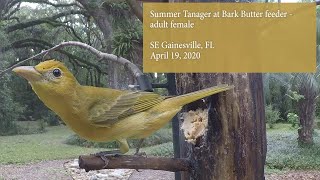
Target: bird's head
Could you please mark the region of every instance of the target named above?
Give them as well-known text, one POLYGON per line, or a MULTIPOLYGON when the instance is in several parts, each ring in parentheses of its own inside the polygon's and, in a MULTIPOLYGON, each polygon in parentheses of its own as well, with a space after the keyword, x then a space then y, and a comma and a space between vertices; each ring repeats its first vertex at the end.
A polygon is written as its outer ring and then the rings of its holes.
POLYGON ((78 85, 77 81, 73 75, 67 68, 64 64, 58 61, 54 60, 50 60, 42 62, 35 66, 22 66, 14 68, 13 71, 19 75, 20 76, 26 79, 31 84, 35 91, 40 88, 45 90, 46 89, 52 91, 62 91, 66 90, 71 86, 78 85))

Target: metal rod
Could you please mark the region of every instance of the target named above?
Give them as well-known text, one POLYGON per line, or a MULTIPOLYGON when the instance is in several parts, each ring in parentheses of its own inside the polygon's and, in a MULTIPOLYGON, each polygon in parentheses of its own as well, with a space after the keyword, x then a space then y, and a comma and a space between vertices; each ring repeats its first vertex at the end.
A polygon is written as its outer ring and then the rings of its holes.
MULTIPOLYGON (((145 75, 141 75, 137 77, 137 81, 139 86, 139 89, 143 91, 147 91, 152 92, 153 90, 153 88, 166 88, 168 91, 169 95, 177 95, 176 88, 175 78, 175 74, 174 73, 170 73, 168 74, 167 75, 167 83, 163 84, 151 84, 147 76, 145 75)), ((173 143, 174 153, 174 158, 180 158, 180 138, 179 134, 180 134, 179 120, 177 116, 174 116, 174 118, 172 120, 173 143)), ((179 172, 175 172, 175 180, 181 180, 181 173, 179 172)))
POLYGON ((168 88, 168 84, 166 83, 162 84, 156 83, 152 83, 152 88, 166 88, 167 89, 168 88))
POLYGON ((137 80, 138 86, 139 84, 139 89, 143 91, 153 92, 152 86, 148 78, 144 73, 143 75, 141 75, 136 78, 137 80))
MULTIPOLYGON (((175 158, 180 158, 180 138, 179 134, 180 134, 179 120, 176 114, 172 120, 172 125, 173 139, 174 157, 175 158)), ((167 87, 169 95, 177 95, 176 88, 175 75, 174 73, 171 73, 167 74, 167 87)), ((181 178, 181 173, 179 172, 175 172, 175 180, 180 180, 181 178)))

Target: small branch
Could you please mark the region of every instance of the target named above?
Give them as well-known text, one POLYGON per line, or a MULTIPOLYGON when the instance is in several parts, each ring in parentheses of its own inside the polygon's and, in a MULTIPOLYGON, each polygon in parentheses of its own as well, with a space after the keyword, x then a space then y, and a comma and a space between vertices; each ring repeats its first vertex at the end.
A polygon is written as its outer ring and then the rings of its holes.
POLYGON ((20 65, 28 61, 36 58, 42 55, 46 54, 47 51, 44 51, 31 57, 21 61, 15 64, 4 70, 0 71, 0 77, 1 77, 7 72, 20 65))
MULTIPOLYGON (((12 47, 16 48, 33 47, 37 47, 42 49, 46 49, 55 46, 43 40, 31 38, 28 38, 26 39, 14 42, 11 46, 12 47)), ((79 62, 84 64, 80 64, 78 63, 78 66, 83 66, 86 68, 92 67, 96 69, 99 73, 106 74, 108 73, 104 72, 103 72, 99 66, 84 59, 80 57, 70 53, 64 50, 60 49, 56 50, 72 59, 76 62, 79 62)), ((9 46, 10 47, 5 47, 4 50, 5 50, 11 47, 9 46)), ((1 52, 1 48, 0 50, 1 52)))
POLYGON ((15 8, 16 9, 14 9, 10 12, 6 13, 8 14, 6 15, 1 19, 8 19, 14 14, 18 11, 20 10, 20 8, 21 2, 19 3, 18 4, 15 8))
POLYGON ((18 24, 19 22, 20 24, 20 19, 17 17, 11 17, 3 20, 6 20, 4 21, 16 20, 18 24))
POLYGON ((73 36, 79 40, 79 41, 84 42, 84 40, 78 35, 73 27, 62 23, 61 25, 65 27, 67 32, 69 33, 75 35, 73 36), (68 31, 69 28, 70 31, 68 31), (71 33, 70 32, 71 30, 71 33))
POLYGON ((67 46, 76 46, 85 49, 89 51, 100 59, 102 60, 111 61, 118 63, 124 66, 128 67, 132 74, 136 77, 143 75, 142 71, 134 64, 128 60, 122 57, 116 57, 118 56, 112 54, 104 53, 84 43, 80 42, 72 41, 68 41, 70 42, 63 42, 49 49, 35 55, 27 59, 23 60, 8 68, 2 71, 0 71, 0 77, 7 72, 20 65, 28 61, 40 56, 43 56, 43 58, 49 53, 52 51, 55 51, 67 46))
POLYGON ((91 170, 110 169, 147 169, 160 170, 176 172, 181 171, 190 171, 191 167, 189 160, 185 159, 175 158, 151 157, 148 158, 140 156, 118 155, 114 155, 106 156, 108 163, 106 166, 105 163, 101 158, 93 155, 79 156, 79 167, 86 170, 87 172, 91 170))
POLYGON ((71 11, 59 13, 50 17, 41 18, 39 19, 25 22, 19 23, 6 27, 5 30, 8 33, 18 30, 24 29, 29 27, 41 24, 51 22, 49 21, 54 21, 59 18, 62 17, 70 15, 81 14, 85 14, 86 12, 82 10, 71 10, 71 11))
POLYGON ((54 7, 66 7, 77 6, 79 7, 77 3, 61 4, 57 4, 49 2, 51 1, 45 0, 23 0, 23 2, 28 2, 32 3, 45 4, 50 5, 54 7))

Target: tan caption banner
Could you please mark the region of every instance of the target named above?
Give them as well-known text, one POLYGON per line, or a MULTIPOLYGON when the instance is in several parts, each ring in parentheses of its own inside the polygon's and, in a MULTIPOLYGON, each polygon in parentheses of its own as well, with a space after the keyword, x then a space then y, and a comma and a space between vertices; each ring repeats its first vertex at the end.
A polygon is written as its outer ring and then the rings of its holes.
POLYGON ((281 4, 265 3, 143 3, 144 12, 143 33, 143 68, 144 72, 315 72, 316 68, 316 3, 285 3, 281 4))

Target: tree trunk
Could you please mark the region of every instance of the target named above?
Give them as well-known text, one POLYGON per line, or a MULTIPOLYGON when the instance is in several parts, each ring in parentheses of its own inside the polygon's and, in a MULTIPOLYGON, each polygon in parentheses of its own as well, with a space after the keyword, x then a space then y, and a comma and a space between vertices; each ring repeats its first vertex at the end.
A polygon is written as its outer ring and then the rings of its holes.
MULTIPOLYGON (((308 126, 304 126, 298 129, 298 135, 299 135, 298 139, 299 145, 312 145, 314 143, 313 140, 313 134, 312 136, 313 130, 313 125, 306 125, 308 126)), ((305 122, 307 121, 305 120, 304 120, 305 122)))
MULTIPOLYGON (((109 20, 110 16, 109 12, 100 4, 104 1, 97 2, 86 0, 77 0, 88 12, 93 18, 95 21, 95 23, 99 29, 100 29, 103 34, 104 40, 105 45, 106 43, 106 47, 103 51, 109 53, 113 52, 111 48, 112 44, 112 40, 111 42, 112 34, 112 24, 109 20)), ((116 63, 112 62, 108 62, 108 70, 107 68, 109 87, 117 89, 128 89, 128 85, 134 83, 134 78, 129 72, 127 69, 116 63)))
MULTIPOLYGON (((226 180, 233 179, 246 179, 250 180, 257 179, 261 180, 264 179, 264 167, 266 155, 266 133, 264 107, 263 87, 261 74, 177 74, 177 83, 178 93, 183 94, 189 92, 224 83, 235 86, 234 90, 229 92, 216 95, 209 98, 211 105, 209 109, 208 126, 207 131, 204 136, 198 138, 195 146, 186 142, 181 145, 182 157, 187 157, 192 160, 193 170, 190 174, 182 173, 182 179, 197 179, 201 180, 212 179, 222 179, 226 180)), ((205 107, 204 101, 198 101, 187 106, 186 109, 189 110, 201 107, 205 107)))
POLYGON ((313 140, 313 131, 315 115, 316 106, 316 102, 318 94, 317 87, 314 85, 312 77, 313 75, 306 74, 301 77, 302 81, 300 82, 298 86, 298 90, 299 94, 304 96, 304 98, 300 99, 297 104, 298 114, 300 122, 300 127, 298 130, 298 141, 300 145, 311 145, 314 143, 313 140))
MULTIPOLYGON (((177 74, 177 88, 179 93, 182 94, 189 92, 224 83, 235 86, 234 90, 229 92, 216 95, 209 98, 211 104, 209 108, 208 125, 206 134, 197 140, 194 146, 186 142, 181 144, 181 156, 191 158, 194 170, 189 173, 182 173, 182 180, 193 179, 199 180, 214 179, 233 180, 237 179, 242 180, 264 180, 264 169, 266 154, 266 131, 264 101, 262 74, 249 74, 245 73, 239 74, 230 73, 228 74, 177 74)), ((187 106, 187 110, 193 109, 205 106, 203 101, 198 101, 187 106)), ((233 0, 211 0, 211 2, 236 2, 233 0)), ((208 0, 189 0, 189 2, 199 2, 203 1, 208 2, 208 0)), ((172 0, 169 2, 180 2, 185 0, 172 0)))

